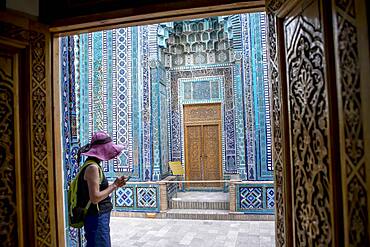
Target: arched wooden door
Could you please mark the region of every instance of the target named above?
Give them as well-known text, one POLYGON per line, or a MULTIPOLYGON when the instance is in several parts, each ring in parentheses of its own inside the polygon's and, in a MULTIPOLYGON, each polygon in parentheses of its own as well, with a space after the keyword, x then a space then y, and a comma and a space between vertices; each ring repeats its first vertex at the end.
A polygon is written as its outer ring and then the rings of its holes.
MULTIPOLYGON (((219 104, 207 104, 185 105, 184 107, 185 159, 186 181, 191 181, 222 180, 221 132, 221 105, 219 104)), ((223 183, 189 183, 187 187, 220 187, 223 183)))

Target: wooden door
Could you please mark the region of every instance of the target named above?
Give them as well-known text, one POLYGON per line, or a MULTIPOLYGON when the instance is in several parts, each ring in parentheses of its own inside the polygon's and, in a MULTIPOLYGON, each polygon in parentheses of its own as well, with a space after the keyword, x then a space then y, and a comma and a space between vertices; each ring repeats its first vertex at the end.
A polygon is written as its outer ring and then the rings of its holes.
MULTIPOLYGON (((209 104, 205 105, 189 105, 184 107, 185 139, 185 158, 186 180, 191 181, 222 180, 222 176, 221 163, 222 163, 221 154, 221 113, 220 104, 209 104)), ((218 187, 222 185, 221 183, 193 183, 186 185, 189 187, 218 187)))

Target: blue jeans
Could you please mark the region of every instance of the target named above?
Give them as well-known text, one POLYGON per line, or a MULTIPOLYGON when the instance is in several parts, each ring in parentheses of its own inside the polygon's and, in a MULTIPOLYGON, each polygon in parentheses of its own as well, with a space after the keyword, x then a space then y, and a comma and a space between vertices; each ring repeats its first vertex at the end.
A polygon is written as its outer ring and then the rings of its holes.
POLYGON ((87 215, 84 223, 85 237, 87 241, 87 247, 111 247, 110 230, 110 211, 108 212, 96 215, 87 215))

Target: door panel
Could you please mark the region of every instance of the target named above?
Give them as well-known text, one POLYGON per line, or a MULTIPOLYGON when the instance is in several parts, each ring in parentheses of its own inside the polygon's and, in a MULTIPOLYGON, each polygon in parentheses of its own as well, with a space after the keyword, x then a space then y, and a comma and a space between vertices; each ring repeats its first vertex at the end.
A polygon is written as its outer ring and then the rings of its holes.
MULTIPOLYGON (((219 125, 203 125, 203 160, 204 176, 204 180, 221 180, 220 158, 219 131, 219 125)), ((220 186, 220 183, 205 183, 205 186, 210 187, 215 187, 220 186)))
MULTIPOLYGON (((197 180, 201 181, 208 180, 218 180, 222 179, 221 136, 221 105, 217 103, 218 104, 204 104, 184 105, 184 112, 185 138, 185 158, 186 180, 191 181, 197 180)), ((218 187, 222 185, 221 183, 192 183, 186 185, 189 187, 218 187)))
MULTIPOLYGON (((186 129, 186 140, 187 145, 186 152, 187 176, 187 180, 202 180, 201 160, 202 150, 202 136, 201 129, 202 131, 202 126, 187 126, 186 129)), ((202 186, 202 184, 191 184, 191 186, 196 187, 202 186)))

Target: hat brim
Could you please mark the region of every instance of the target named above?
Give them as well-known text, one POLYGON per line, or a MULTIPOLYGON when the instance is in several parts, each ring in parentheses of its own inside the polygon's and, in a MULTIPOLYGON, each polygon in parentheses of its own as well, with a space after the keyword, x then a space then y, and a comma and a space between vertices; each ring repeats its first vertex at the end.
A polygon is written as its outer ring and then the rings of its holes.
POLYGON ((99 160, 106 161, 114 158, 121 154, 125 146, 116 144, 109 142, 109 143, 97 145, 92 146, 90 150, 80 154, 84 155, 98 158, 99 160))

